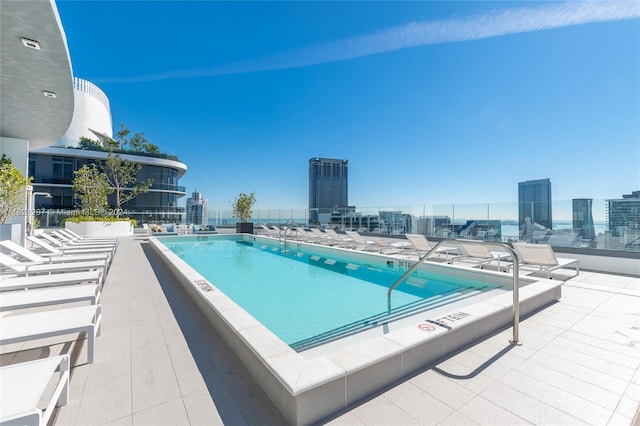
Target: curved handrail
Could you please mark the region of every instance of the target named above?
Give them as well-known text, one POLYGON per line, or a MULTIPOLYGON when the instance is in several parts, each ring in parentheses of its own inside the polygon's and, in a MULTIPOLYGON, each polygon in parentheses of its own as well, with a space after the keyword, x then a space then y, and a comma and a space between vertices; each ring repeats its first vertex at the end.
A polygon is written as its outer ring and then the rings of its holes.
MULTIPOLYGON (((519 340, 519 267, 518 258, 514 249, 504 243, 486 241, 464 240, 464 244, 478 244, 489 245, 499 247, 507 251, 512 256, 513 262, 513 337, 509 342, 514 345, 519 345, 523 344, 519 340)), ((388 312, 391 312, 391 292, 398 286, 410 275, 429 257, 439 249, 445 243, 460 243, 460 241, 453 239, 440 241, 422 257, 408 270, 397 280, 390 287, 387 293, 387 302, 388 312)))
POLYGON ((286 221, 283 227, 279 226, 278 225, 279 231, 279 240, 283 241, 284 249, 284 253, 288 252, 287 251, 287 231, 289 231, 289 235, 292 239, 293 235, 293 228, 294 226, 298 226, 296 221, 294 220, 290 220, 286 221))

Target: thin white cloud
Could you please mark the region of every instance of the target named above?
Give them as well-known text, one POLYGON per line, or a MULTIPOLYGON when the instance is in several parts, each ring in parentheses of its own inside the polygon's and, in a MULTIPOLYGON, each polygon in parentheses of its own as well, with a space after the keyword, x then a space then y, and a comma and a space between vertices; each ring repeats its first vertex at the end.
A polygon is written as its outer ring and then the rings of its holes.
POLYGON ((120 83, 143 82, 181 78, 215 76, 297 68, 346 60, 420 46, 452 42, 461 42, 584 24, 640 18, 640 3, 632 1, 596 1, 555 3, 543 6, 505 9, 465 18, 422 22, 413 22, 372 33, 300 49, 291 50, 260 58, 202 69, 182 70, 137 76, 93 79, 100 83, 120 83))

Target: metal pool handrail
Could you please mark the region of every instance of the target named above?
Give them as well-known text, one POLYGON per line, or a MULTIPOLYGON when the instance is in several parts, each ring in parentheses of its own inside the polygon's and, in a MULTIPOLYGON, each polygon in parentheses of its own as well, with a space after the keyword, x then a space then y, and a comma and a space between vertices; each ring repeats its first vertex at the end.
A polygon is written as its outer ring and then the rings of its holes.
MULTIPOLYGON (((486 241, 464 240, 465 244, 479 244, 494 246, 504 249, 512 256, 513 262, 513 337, 509 342, 513 345, 519 345, 523 344, 519 340, 519 267, 518 258, 515 252, 511 247, 504 243, 486 241)), ((398 286, 410 275, 429 257, 434 253, 436 253, 443 243, 455 244, 460 242, 455 240, 443 240, 439 242, 422 257, 391 286, 387 293, 387 300, 388 312, 391 312, 391 292, 398 286)))
POLYGON ((294 226, 298 226, 296 221, 294 220, 289 220, 287 221, 286 221, 283 227, 279 226, 278 225, 279 231, 279 239, 283 241, 284 247, 284 253, 288 252, 287 251, 287 231, 289 231, 289 237, 293 239, 293 233, 294 229, 293 228, 294 226))

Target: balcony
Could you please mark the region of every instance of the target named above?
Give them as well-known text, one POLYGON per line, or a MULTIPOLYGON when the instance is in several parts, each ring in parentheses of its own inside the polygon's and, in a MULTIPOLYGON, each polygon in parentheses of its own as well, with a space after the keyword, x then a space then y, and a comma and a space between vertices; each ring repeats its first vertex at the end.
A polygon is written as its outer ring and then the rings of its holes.
POLYGON ((73 177, 69 178, 56 178, 40 176, 35 176, 33 182, 35 184, 50 184, 63 185, 67 185, 71 186, 72 185, 73 177))
POLYGON ((150 188, 150 190, 164 190, 182 193, 186 193, 186 186, 168 184, 160 183, 156 183, 154 182, 150 188))
MULTIPOLYGON (((40 176, 35 176, 33 183, 37 185, 40 184, 45 184, 66 185, 71 186, 73 183, 73 178, 55 178, 40 176)), ((160 183, 153 183, 150 189, 153 190, 160 190, 171 191, 183 194, 186 194, 186 187, 181 185, 176 185, 160 183)))

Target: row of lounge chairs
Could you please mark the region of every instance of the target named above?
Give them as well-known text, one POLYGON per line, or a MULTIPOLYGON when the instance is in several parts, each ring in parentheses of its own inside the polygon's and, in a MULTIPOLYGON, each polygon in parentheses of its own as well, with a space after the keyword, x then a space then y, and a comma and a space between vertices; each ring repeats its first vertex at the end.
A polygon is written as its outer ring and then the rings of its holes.
MULTIPOLYGON (((363 238, 357 231, 345 231, 344 237, 331 229, 323 231, 312 227, 309 233, 300 227, 293 231, 287 229, 287 236, 293 239, 306 242, 377 253, 388 255, 422 257, 435 248, 424 235, 416 234, 405 234, 406 242, 401 241, 392 243, 380 238, 371 240, 363 238)), ((456 263, 481 268, 487 268, 494 267, 499 271, 509 272, 513 267, 513 260, 511 255, 505 251, 494 250, 488 245, 480 244, 476 241, 462 240, 456 240, 449 247, 439 247, 436 253, 439 259, 451 264, 456 263)), ((546 244, 512 243, 520 269, 526 274, 541 273, 547 278, 552 278, 552 272, 562 269, 569 268, 575 268, 575 275, 579 274, 579 259, 557 257, 551 246, 546 244)), ((263 229, 269 236, 279 238, 285 235, 284 230, 277 228, 269 228, 263 225, 263 229)))
MULTIPOLYGON (((27 248, 7 240, 0 242, 0 285, 0 345, 4 349, 9 345, 34 341, 38 339, 71 335, 86 336, 87 348, 87 363, 93 363, 95 358, 95 340, 100 335, 102 319, 102 307, 100 303, 103 283, 117 247, 117 239, 105 238, 85 238, 65 229, 27 238, 27 248), (71 303, 73 307, 62 307, 71 303)), ((68 401, 71 360, 68 353, 30 361, 15 363, 0 367, 0 425, 47 425, 56 406, 65 405, 68 401)))

